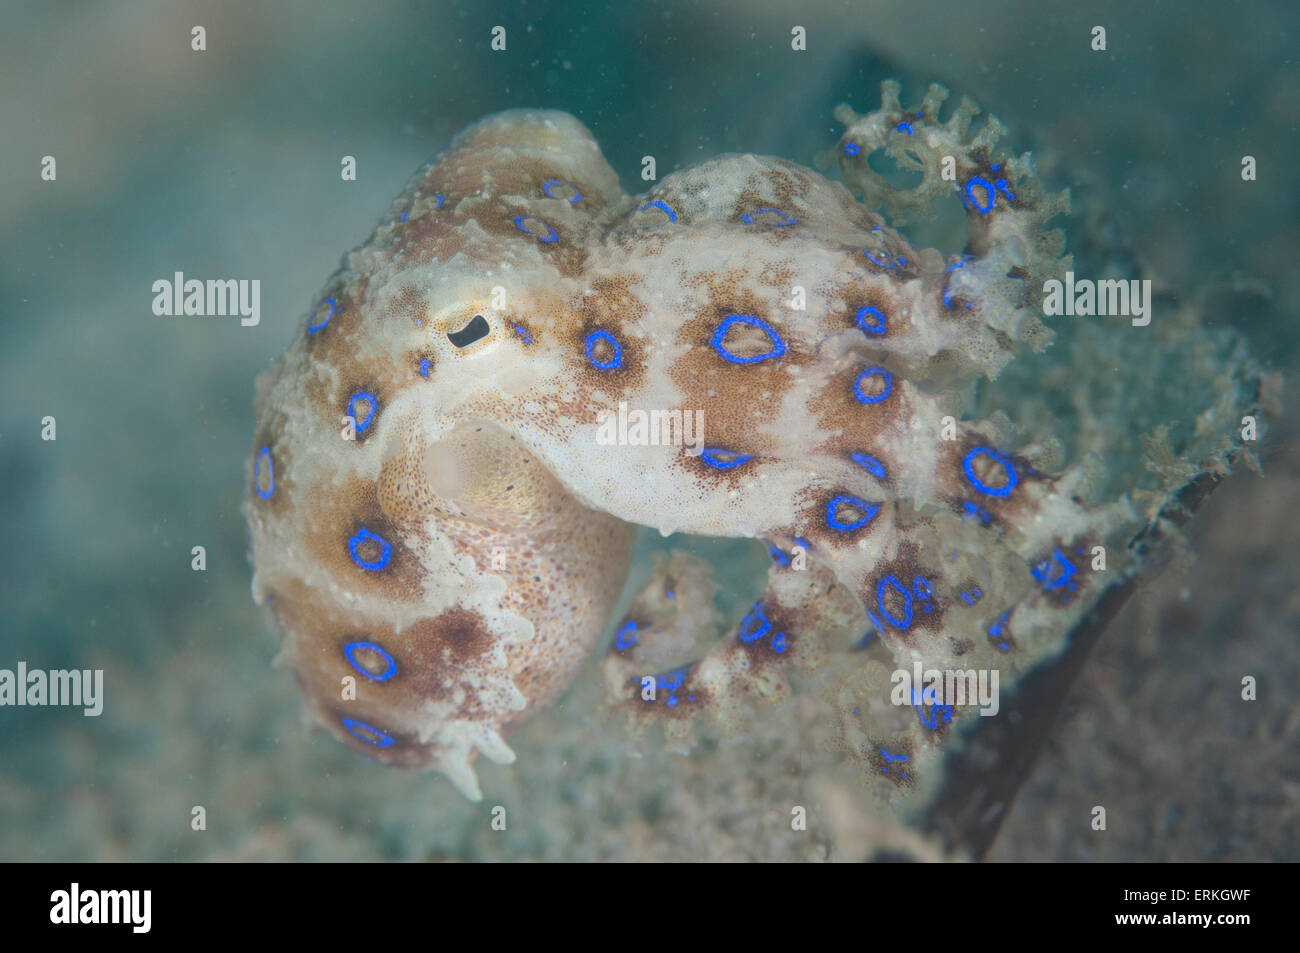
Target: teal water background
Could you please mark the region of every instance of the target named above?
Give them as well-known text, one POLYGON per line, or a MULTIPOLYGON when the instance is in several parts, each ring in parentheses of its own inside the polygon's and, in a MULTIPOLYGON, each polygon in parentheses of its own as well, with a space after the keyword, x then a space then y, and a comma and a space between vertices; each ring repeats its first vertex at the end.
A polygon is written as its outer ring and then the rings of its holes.
MULTIPOLYGON (((10 0, 0 41, 0 449, 0 666, 104 667, 108 697, 101 719, 66 710, 0 710, 0 859, 484 856, 467 838, 423 831, 412 845, 409 815, 429 779, 383 780, 373 812, 354 798, 376 768, 297 730, 292 680, 268 669, 275 637, 249 597, 241 498, 254 375, 286 345, 339 256, 362 241, 408 177, 467 123, 503 107, 540 106, 570 110, 591 128, 628 189, 637 191, 641 156, 655 154, 661 175, 725 151, 775 154, 808 163, 839 135, 830 113, 841 100, 864 112, 877 105, 880 79, 899 77, 909 104, 935 79, 998 114, 1017 149, 1033 148, 1048 186, 1072 188, 1080 228, 1130 244, 1163 286, 1182 295, 1208 283, 1231 289, 1210 321, 1236 325, 1260 354, 1284 369, 1295 364, 1300 251, 1298 6, 1284 3, 990 3, 802 3, 797 14, 770 3, 524 4, 181 2, 65 6, 10 0), (152 282, 180 270, 188 276, 261 278, 261 326, 243 329, 235 319, 157 318, 150 311, 152 282), (191 836, 187 817, 194 802, 227 819, 204 840, 191 836), (313 795, 320 770, 339 778, 335 801, 313 795), (1258 158, 1259 181, 1244 184, 1237 170, 1245 153, 1258 158), (358 157, 359 181, 339 181, 340 156, 358 157), (1088 49, 1093 24, 1108 27, 1108 52, 1088 49), (207 52, 189 50, 190 26, 207 27, 207 52), (507 27, 507 52, 489 51, 490 28, 507 27), (807 27, 808 52, 790 51, 790 28, 807 27), (207 547, 207 572, 190 571, 191 546, 207 547), (40 181, 39 161, 56 156, 58 181, 40 181), (57 418, 58 441, 39 439, 44 415, 57 418)), ((1222 572, 1240 588, 1217 591, 1200 616, 1228 619, 1258 576, 1222 572)), ((565 856, 569 831, 538 832, 520 855, 565 856)), ((1267 453, 1294 461, 1292 398, 1267 453)), ((1293 498, 1281 493, 1275 518, 1294 518, 1293 498)), ((1231 796, 1249 800, 1254 780, 1244 776, 1231 796)), ((1003 836, 1031 840, 1032 818, 1003 836)), ((450 805, 443 829, 464 820, 450 805)))

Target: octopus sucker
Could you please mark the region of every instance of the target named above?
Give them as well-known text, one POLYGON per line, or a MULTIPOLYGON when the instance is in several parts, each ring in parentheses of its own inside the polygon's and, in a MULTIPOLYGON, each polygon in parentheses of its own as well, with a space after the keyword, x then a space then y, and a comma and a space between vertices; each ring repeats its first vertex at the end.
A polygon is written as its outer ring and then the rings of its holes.
MULTIPOLYGON (((1054 656, 1111 586, 1144 568, 1132 541, 1150 530, 1190 476, 1225 470, 1241 450, 1230 433, 1203 428, 1154 483, 1105 466, 1098 452, 1065 459, 1051 420, 1018 416, 1007 369, 1040 360, 1058 336, 1042 312, 1043 285, 1074 267, 1054 220, 1070 211, 1069 191, 1045 191, 1029 157, 1001 153, 1002 125, 964 98, 940 121, 947 90, 932 85, 917 109, 904 109, 899 85, 886 82, 876 111, 835 110, 845 132, 818 164, 838 166, 842 183, 782 158, 727 154, 669 175, 638 197, 625 193, 591 133, 575 117, 549 110, 507 110, 472 125, 416 176, 314 302, 289 350, 259 379, 246 499, 256 600, 270 603, 310 715, 351 748, 388 765, 440 771, 467 798, 482 798, 475 760, 514 763, 510 734, 561 696, 603 639, 606 707, 633 740, 653 729, 682 751, 702 732, 741 734, 750 715, 811 699, 826 707, 866 788, 886 805, 928 796, 976 713, 935 702, 891 706, 881 672, 912 668, 999 670, 1005 686, 1054 656), (722 618, 710 566, 684 552, 660 558, 624 618, 611 618, 627 576, 636 529, 758 541, 772 557, 763 591, 741 618, 722 618), (942 200, 962 203, 967 229, 959 254, 913 248, 900 228, 942 200), (876 150, 923 175, 915 189, 895 189, 866 163, 876 150)), ((1240 360, 1205 389, 1224 420, 1254 408, 1262 371, 1240 360)), ((1178 342, 1207 367, 1212 343, 1178 342)))

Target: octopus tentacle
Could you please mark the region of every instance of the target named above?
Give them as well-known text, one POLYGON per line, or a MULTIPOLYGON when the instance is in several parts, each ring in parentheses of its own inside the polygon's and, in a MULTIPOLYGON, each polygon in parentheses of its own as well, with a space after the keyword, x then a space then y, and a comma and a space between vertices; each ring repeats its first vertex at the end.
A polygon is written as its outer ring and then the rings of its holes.
MULTIPOLYGON (((640 197, 626 194, 587 128, 563 112, 512 109, 475 123, 412 179, 365 244, 350 253, 313 305, 289 351, 258 381, 257 429, 246 472, 255 597, 270 603, 284 636, 280 658, 293 668, 311 715, 352 748, 390 765, 441 770, 465 796, 480 798, 476 757, 511 763, 510 733, 561 695, 604 630, 628 570, 635 528, 764 542, 773 558, 763 595, 739 618, 720 620, 707 567, 682 554, 663 559, 615 632, 603 665, 610 705, 641 725, 664 724, 672 744, 685 748, 700 724, 738 731, 750 710, 804 694, 830 708, 842 742, 885 798, 934 783, 932 766, 969 710, 936 700, 891 697, 891 675, 917 664, 1019 675, 1053 655, 1121 568, 1127 542, 1162 505, 1161 491, 1102 488, 1105 466, 1095 453, 1066 466, 1054 433, 993 410, 1011 361, 1046 347, 1054 336, 1040 318, 1042 285, 1071 265, 1052 218, 1069 210, 1069 194, 1043 191, 1027 154, 1011 159, 996 150, 1004 129, 994 118, 975 129, 969 99, 940 121, 946 90, 933 85, 916 111, 903 110, 896 83, 885 83, 878 111, 836 110, 847 130, 824 164, 838 160, 847 188, 791 161, 751 155, 724 155, 665 177, 640 197), (966 245, 958 256, 914 247, 895 227, 952 192, 966 206, 966 245), (879 149, 922 177, 915 189, 893 189, 865 160, 879 149)), ((1230 419, 1255 371, 1215 377, 1214 419, 1230 419)), ((1226 469, 1227 436, 1193 460, 1166 460, 1160 473, 1226 469)), ((1198 351, 1187 367, 1214 366, 1198 351)))

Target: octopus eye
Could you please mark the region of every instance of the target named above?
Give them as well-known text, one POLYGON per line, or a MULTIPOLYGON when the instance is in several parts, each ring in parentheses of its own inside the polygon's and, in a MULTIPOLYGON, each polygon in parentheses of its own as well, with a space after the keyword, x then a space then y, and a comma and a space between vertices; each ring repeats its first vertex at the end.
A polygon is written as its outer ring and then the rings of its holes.
POLYGON ((487 336, 490 330, 488 323, 482 315, 476 315, 469 323, 459 331, 449 332, 447 336, 451 343, 458 348, 463 348, 487 336))

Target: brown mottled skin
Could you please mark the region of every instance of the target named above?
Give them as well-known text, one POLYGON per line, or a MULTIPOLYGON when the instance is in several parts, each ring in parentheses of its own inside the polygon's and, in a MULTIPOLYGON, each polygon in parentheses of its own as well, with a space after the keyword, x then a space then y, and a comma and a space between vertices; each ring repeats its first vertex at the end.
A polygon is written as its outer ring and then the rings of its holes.
MULTIPOLYGON (((259 381, 247 504, 257 596, 269 602, 284 632, 283 648, 313 715, 347 745, 389 764, 440 769, 470 798, 480 797, 473 759, 514 760, 505 735, 560 695, 606 627, 626 572, 634 528, 764 540, 778 553, 757 616, 685 669, 675 702, 644 700, 639 690, 674 654, 655 645, 688 643, 713 623, 704 567, 683 558, 670 585, 663 565, 642 599, 634 643, 612 648, 605 668, 613 706, 676 723, 701 710, 733 724, 751 699, 787 696, 786 669, 816 672, 828 653, 875 629, 902 664, 916 651, 937 663, 963 654, 963 665, 1009 664, 985 633, 991 619, 1012 608, 1025 644, 1048 603, 1028 569, 1062 538, 1104 537, 1124 514, 1089 510, 1076 501, 1079 474, 1043 475, 1004 447, 1011 435, 996 421, 966 420, 977 380, 992 379, 1017 352, 1040 349, 1052 338, 1034 314, 1035 287, 1064 266, 1059 235, 1042 227, 1068 200, 1038 192, 1028 160, 994 157, 988 133, 967 141, 968 113, 942 125, 929 98, 908 147, 960 156, 962 175, 1002 176, 1010 185, 984 211, 969 208, 969 258, 916 249, 843 186, 785 159, 724 155, 667 177, 641 198, 627 196, 587 129, 563 112, 508 110, 473 125, 397 199, 370 240, 349 255, 287 352, 259 381), (639 410, 705 412, 704 446, 600 444, 597 428, 622 403, 639 410), (1004 448, 1006 464, 976 452, 976 487, 962 467, 976 447, 1004 448), (956 595, 978 583, 985 600, 969 608, 956 595), (936 602, 927 615, 916 579, 927 580, 936 602), (955 440, 940 437, 947 416, 958 422, 955 440), (356 439, 344 439, 351 407, 356 439), (880 474, 852 457, 867 454, 880 474)), ((887 88, 881 112, 849 118, 840 153, 846 179, 869 192, 865 154, 898 140, 900 113, 887 88), (863 165, 844 154, 856 135, 863 165)), ((929 742, 899 734, 909 752, 929 742)), ((935 188, 929 173, 917 208, 935 188)))

